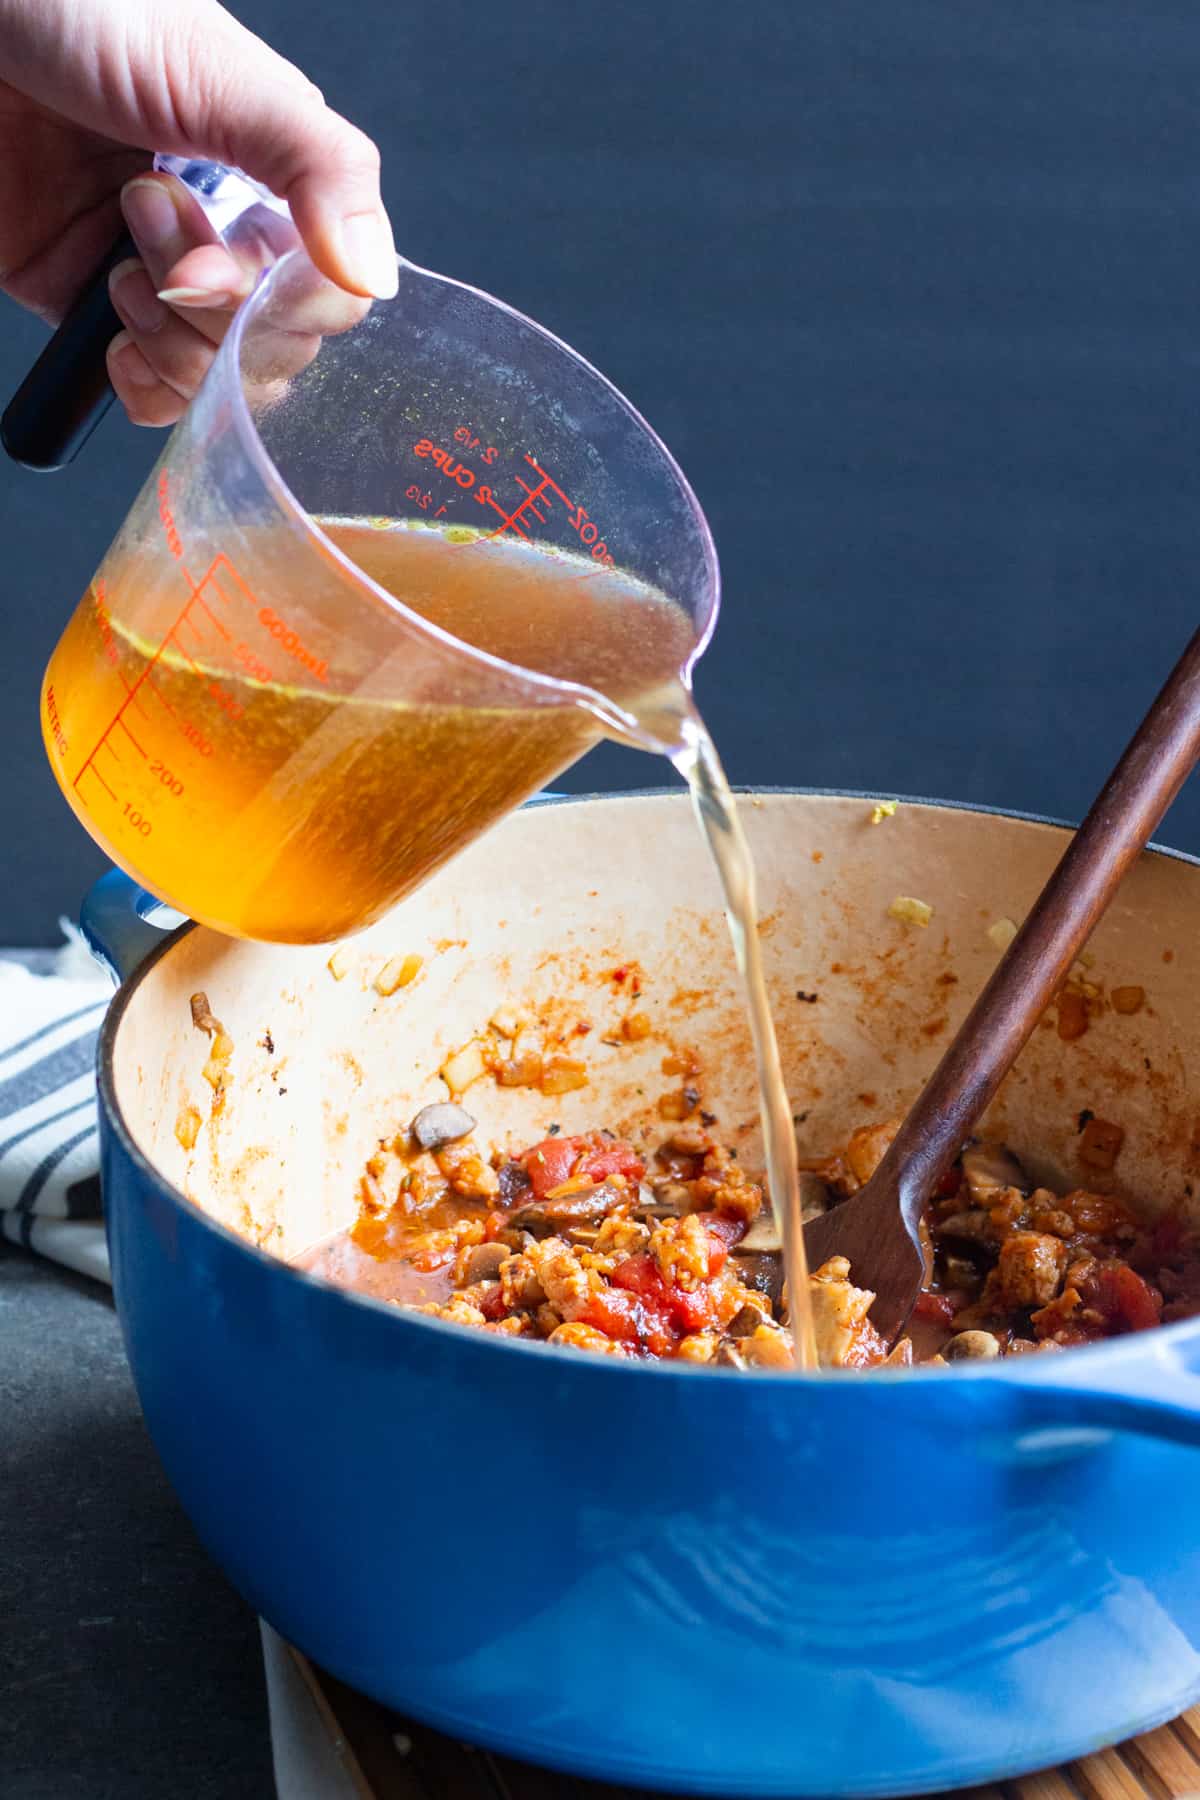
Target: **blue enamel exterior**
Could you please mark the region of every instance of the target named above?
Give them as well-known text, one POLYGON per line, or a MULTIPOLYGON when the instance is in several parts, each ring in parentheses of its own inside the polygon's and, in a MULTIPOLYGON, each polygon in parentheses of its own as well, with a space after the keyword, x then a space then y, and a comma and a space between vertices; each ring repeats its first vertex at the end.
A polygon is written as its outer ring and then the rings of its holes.
MULTIPOLYGON (((847 1796, 932 1790, 1009 1775, 1078 1755, 1173 1715, 1200 1694, 1200 1321, 1086 1352, 967 1371, 801 1378, 622 1365, 421 1320, 302 1277, 212 1224, 159 1177, 128 1137, 114 1102, 108 1062, 122 1007, 117 999, 100 1054, 103 1171, 116 1300, 145 1417, 168 1474, 207 1547, 246 1597, 285 1637, 353 1686, 463 1738, 599 1778, 697 1792, 847 1796)), ((89 927, 128 961, 145 954, 149 926, 128 924, 137 889, 108 876, 89 927)))

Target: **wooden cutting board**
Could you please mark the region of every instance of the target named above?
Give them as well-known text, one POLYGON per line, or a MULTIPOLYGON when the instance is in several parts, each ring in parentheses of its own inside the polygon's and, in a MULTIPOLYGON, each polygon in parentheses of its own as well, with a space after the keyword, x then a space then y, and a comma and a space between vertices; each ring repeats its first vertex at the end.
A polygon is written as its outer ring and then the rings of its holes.
MULTIPOLYGON (((459 1743, 405 1719, 357 1693, 292 1651, 293 1657, 348 1775, 363 1800, 662 1800, 639 1791, 547 1771, 459 1743)), ((1196 1706, 1170 1724, 1067 1765, 996 1786, 960 1790, 956 1800, 1183 1800, 1184 1795, 1200 1800, 1200 1706, 1196 1706)))

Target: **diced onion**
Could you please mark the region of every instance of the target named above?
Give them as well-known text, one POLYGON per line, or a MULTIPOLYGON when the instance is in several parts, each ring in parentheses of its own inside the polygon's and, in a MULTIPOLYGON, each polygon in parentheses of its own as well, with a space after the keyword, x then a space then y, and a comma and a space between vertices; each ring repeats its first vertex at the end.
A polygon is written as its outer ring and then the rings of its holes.
POLYGON ((380 997, 388 997, 398 990, 411 984, 423 965, 423 958, 414 954, 390 958, 376 975, 373 985, 380 997))
POLYGON ((177 1140, 184 1149, 189 1151, 194 1147, 203 1121, 201 1113, 193 1106, 188 1105, 181 1108, 176 1120, 174 1131, 177 1140))
POLYGON ((933 907, 927 903, 909 896, 897 896, 887 909, 890 916, 900 921, 922 928, 927 927, 933 916, 933 907))
POLYGON ((439 1073, 452 1094, 461 1094, 486 1073, 487 1065, 484 1044, 477 1038, 450 1056, 442 1066, 439 1073))
POLYGON ((548 1061, 544 1068, 541 1080, 541 1091, 546 1095, 560 1095, 586 1086, 588 1081, 587 1066, 579 1061, 558 1056, 548 1061))

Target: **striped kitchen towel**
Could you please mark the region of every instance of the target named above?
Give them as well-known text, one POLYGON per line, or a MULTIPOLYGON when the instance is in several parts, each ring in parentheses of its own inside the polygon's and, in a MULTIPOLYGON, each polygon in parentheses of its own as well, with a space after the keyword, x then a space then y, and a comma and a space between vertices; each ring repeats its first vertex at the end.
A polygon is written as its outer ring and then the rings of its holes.
POLYGON ((88 955, 73 932, 62 952, 47 959, 48 971, 40 973, 0 951, 0 1232, 11 1242, 29 1247, 96 1279, 109 1281, 108 1260, 101 1217, 94 1068, 97 1036, 112 990, 111 983, 88 955))

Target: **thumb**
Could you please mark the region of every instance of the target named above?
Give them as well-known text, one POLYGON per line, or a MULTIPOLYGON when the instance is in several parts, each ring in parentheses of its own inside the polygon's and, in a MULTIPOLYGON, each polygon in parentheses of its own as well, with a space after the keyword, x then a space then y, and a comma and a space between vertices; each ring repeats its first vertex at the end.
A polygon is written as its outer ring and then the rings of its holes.
POLYGON ((204 141, 221 160, 239 167, 287 201, 307 253, 319 270, 339 287, 364 297, 391 298, 398 290, 398 265, 393 236, 380 193, 380 154, 372 139, 324 104, 314 89, 284 80, 256 81, 247 92, 232 72, 221 93, 209 95, 207 126, 198 122, 188 134, 204 141))
POLYGON ((227 159, 286 200, 307 252, 318 269, 338 286, 363 297, 390 298, 398 291, 397 257, 392 232, 380 194, 380 155, 372 139, 306 91, 282 82, 256 88, 253 96, 231 105, 224 135, 228 142, 227 159))

